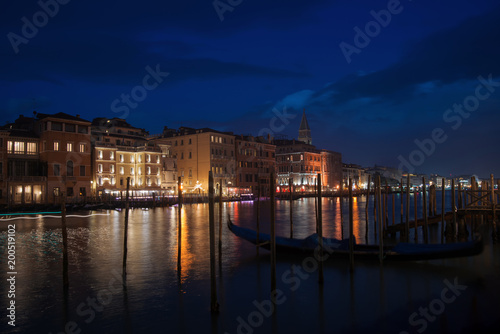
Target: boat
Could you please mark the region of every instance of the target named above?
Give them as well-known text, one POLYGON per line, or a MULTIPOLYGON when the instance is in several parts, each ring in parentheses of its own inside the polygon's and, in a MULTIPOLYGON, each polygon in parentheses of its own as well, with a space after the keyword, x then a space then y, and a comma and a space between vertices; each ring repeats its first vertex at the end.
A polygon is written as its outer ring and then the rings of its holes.
MULTIPOLYGON (((395 245, 383 247, 383 260, 400 260, 413 261, 472 256, 480 254, 483 249, 483 242, 481 236, 477 236, 474 240, 465 242, 441 244, 416 244, 401 242, 395 245)), ((288 238, 276 236, 276 253, 281 254, 298 253, 309 254, 313 253, 319 246, 319 239, 317 234, 313 234, 303 239, 288 238)), ((259 233, 257 238, 257 232, 254 230, 234 225, 228 216, 227 224, 230 231, 236 236, 248 241, 256 246, 269 250, 270 248, 270 234, 259 233)), ((349 258, 349 239, 340 240, 336 239, 323 237, 323 251, 333 258, 349 258)), ((354 242, 353 254, 355 258, 363 258, 379 260, 379 245, 375 245, 357 244, 354 242)))

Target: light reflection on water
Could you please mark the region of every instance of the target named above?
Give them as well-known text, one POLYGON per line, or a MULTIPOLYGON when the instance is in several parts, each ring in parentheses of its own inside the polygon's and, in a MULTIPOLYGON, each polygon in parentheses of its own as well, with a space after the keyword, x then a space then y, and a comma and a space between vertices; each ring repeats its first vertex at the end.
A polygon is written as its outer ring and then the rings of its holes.
MULTIPOLYGON (((269 298, 269 252, 262 250, 257 258, 254 246, 233 236, 226 227, 226 214, 230 214, 234 222, 242 226, 255 228, 256 204, 251 202, 236 203, 224 203, 222 260, 217 263, 218 294, 221 311, 219 316, 211 318, 210 311, 208 204, 185 205, 182 209, 182 240, 180 281, 177 269, 177 208, 161 208, 145 211, 138 209, 130 210, 126 292, 121 289, 117 278, 121 273, 123 250, 124 212, 109 211, 109 215, 68 219, 70 286, 66 317, 64 312, 61 265, 61 238, 60 219, 16 220, 17 260, 16 304, 18 311, 17 328, 8 328, 9 332, 25 333, 60 332, 68 321, 74 321, 84 333, 161 332, 238 333, 238 317, 245 319, 256 310, 254 301, 260 302, 269 298), (101 296, 108 302, 91 322, 89 313, 77 312, 80 304, 101 296)), ((278 332, 282 333, 329 332, 333 329, 337 332, 387 332, 414 331, 421 328, 409 325, 408 317, 420 307, 425 307, 442 293, 444 278, 452 281, 455 277, 469 288, 434 321, 428 323, 427 332, 455 331, 477 322, 488 325, 495 320, 500 308, 500 248, 490 242, 491 231, 485 230, 483 235, 487 242, 484 253, 478 257, 403 263, 387 263, 380 267, 377 263, 356 261, 354 273, 350 274, 347 260, 326 261, 325 266, 325 284, 321 290, 317 283, 317 273, 300 271, 305 257, 278 255, 278 286, 286 299, 275 316, 264 319, 263 324, 252 329, 256 333, 278 332), (296 278, 296 284, 290 284, 291 277, 296 278)), ((314 198, 293 201, 295 238, 304 238, 315 231, 314 198)), ((340 238, 340 203, 338 199, 323 198, 324 236, 340 238)), ((365 243, 365 197, 359 197, 354 203, 354 234, 358 243, 365 243)), ((277 235, 289 235, 289 202, 278 201, 276 207, 277 235)), ((6 226, 2 221, 0 239, 0 265, 6 268, 6 226)), ((261 230, 268 233, 269 201, 261 204, 261 230)), ((344 237, 348 236, 348 205, 344 199, 344 237)), ((368 243, 377 243, 370 216, 368 243)), ((435 243, 440 240, 439 230, 432 226, 430 235, 435 243)), ((396 197, 396 222, 399 220, 399 197, 396 197)), ((7 271, 1 270, 0 279, 5 282, 7 271)), ((2 284, 0 293, 5 296, 8 288, 2 284)), ((369 201, 369 215, 373 214, 373 202, 369 201)), ((4 333, 6 322, 2 321, 0 327, 4 333)), ((388 215, 392 221, 392 209, 388 215)))

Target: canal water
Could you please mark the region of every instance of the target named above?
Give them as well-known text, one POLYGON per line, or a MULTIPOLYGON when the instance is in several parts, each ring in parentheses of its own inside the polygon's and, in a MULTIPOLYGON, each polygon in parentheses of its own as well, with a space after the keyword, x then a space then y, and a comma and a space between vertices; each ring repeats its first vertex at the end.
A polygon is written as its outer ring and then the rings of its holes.
MULTIPOLYGON (((217 256, 217 292, 220 311, 217 316, 210 313, 210 286, 208 204, 191 204, 182 206, 181 270, 177 271, 177 207, 130 211, 129 222, 127 276, 125 288, 121 283, 125 211, 99 211, 74 213, 85 217, 68 217, 69 259, 69 292, 63 293, 62 270, 62 242, 61 219, 48 217, 31 217, 35 219, 0 220, 0 297, 2 312, 0 333, 314 333, 453 333, 484 332, 498 328, 500 311, 500 246, 493 243, 489 224, 476 227, 486 242, 483 253, 475 257, 413 262, 389 263, 355 260, 354 272, 350 273, 348 260, 329 260, 325 261, 324 284, 320 287, 313 257, 278 254, 277 263, 278 306, 275 313, 270 312, 270 253, 262 249, 257 256, 255 246, 232 235, 226 225, 227 214, 240 226, 255 228, 256 206, 254 202, 230 202, 223 205, 222 251, 217 256), (7 308, 10 301, 7 269, 7 224, 16 224, 16 244, 15 327, 8 325, 7 308)), ((305 237, 315 231, 315 199, 293 200, 295 238, 305 237)), ((324 236, 341 238, 340 201, 336 198, 322 198, 324 236)), ((354 232, 357 243, 365 243, 365 196, 354 201, 354 232)), ((277 201, 276 206, 277 236, 289 236, 289 201, 277 201)), ((263 232, 269 232, 269 202, 264 200, 261 204, 261 227, 263 232)), ((373 228, 373 199, 370 197, 368 243, 378 243, 373 228)), ((440 243, 440 229, 435 225, 430 228, 430 242, 440 243)), ((345 238, 348 232, 348 203, 343 201, 345 238)), ((396 221, 399 222, 399 195, 396 195, 396 221)), ((392 222, 392 208, 389 217, 392 222)))

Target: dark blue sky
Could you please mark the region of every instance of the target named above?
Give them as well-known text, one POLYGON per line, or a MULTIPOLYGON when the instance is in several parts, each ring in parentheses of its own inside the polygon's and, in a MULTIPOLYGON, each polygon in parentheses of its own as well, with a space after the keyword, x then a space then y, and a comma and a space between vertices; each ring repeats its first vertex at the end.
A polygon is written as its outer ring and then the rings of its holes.
POLYGON ((213 0, 193 1, 119 1, 43 0, 52 16, 43 14, 41 5, 36 0, 4 1, 0 17, 2 39, 0 51, 0 123, 12 121, 20 114, 31 115, 34 99, 37 111, 45 113, 67 112, 91 119, 95 117, 124 117, 133 125, 158 133, 166 126, 176 128, 180 126, 205 127, 245 134, 272 133, 296 138, 302 111, 305 107, 315 144, 319 147, 342 152, 344 161, 369 166, 376 164, 407 167, 426 173, 436 172, 445 175, 467 173, 485 176, 492 172, 500 176, 499 156, 500 130, 500 8, 497 0, 462 1, 408 0, 398 1, 248 0, 222 0, 217 2, 219 14, 213 0), (479 75, 489 84, 480 86, 479 75), (462 111, 452 106, 466 103, 462 111), (356 27, 366 36, 357 36, 356 27), (374 12, 381 22, 375 24, 374 12))

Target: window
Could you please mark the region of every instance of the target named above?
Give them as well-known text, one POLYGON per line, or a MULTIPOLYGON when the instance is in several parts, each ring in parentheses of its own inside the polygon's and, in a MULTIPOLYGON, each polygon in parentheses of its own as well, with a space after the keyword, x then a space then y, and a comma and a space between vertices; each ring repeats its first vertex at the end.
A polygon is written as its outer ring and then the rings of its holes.
POLYGON ((110 153, 110 160, 114 160, 114 153, 112 150, 110 153))
POLYGON ((98 179, 98 186, 102 186, 103 184, 103 180, 102 176, 99 176, 98 179))
POLYGON ((13 153, 13 143, 12 141, 8 141, 7 144, 7 149, 8 153, 13 153))
POLYGON ((151 167, 147 167, 147 175, 151 175, 151 167))
POLYGON ((123 178, 120 178, 120 184, 122 187, 124 183, 123 180, 124 182, 123 178))
POLYGON ((98 172, 101 173, 103 172, 103 165, 102 164, 98 164, 98 172))
POLYGON ((119 158, 120 156, 120 162, 124 162, 124 158, 123 154, 120 154, 119 158))
POLYGON ((67 187, 67 195, 68 197, 72 197, 74 195, 73 190, 73 188, 71 187, 67 187))
POLYGON ((103 152, 104 151, 100 150, 98 152, 98 159, 103 159, 103 152))
POLYGON ((53 189, 53 193, 54 197, 59 197, 60 195, 60 187, 54 187, 53 189))
POLYGON ((183 145, 183 140, 181 140, 181 145, 183 145))
POLYGON ((147 186, 151 186, 151 179, 149 176, 147 179, 147 186))
POLYGON ((70 159, 67 163, 67 176, 73 176, 73 163, 70 159))
POLYGON ((139 178, 138 181, 138 185, 141 186, 142 186, 142 178, 139 178))
POLYGON ((115 166, 114 165, 110 165, 110 173, 113 174, 115 173, 115 166))
POLYGON ((192 169, 189 169, 189 177, 192 177, 192 169))
POLYGON ((156 163, 160 163, 160 156, 157 156, 156 159, 156 163))
POLYGON ((138 158, 138 162, 141 163, 142 161, 142 155, 139 155, 138 158))
POLYGON ((184 159, 184 156, 182 151, 181 154, 181 159, 184 159))
POLYGON ((193 158, 192 157, 192 152, 189 152, 189 159, 193 158))
POLYGON ((181 177, 184 177, 184 171, 182 169, 181 173, 181 177))
POLYGON ((148 163, 151 162, 151 155, 149 154, 147 154, 147 159, 146 160, 148 163))
POLYGON ((58 141, 54 141, 54 145, 53 147, 54 151, 59 151, 59 143, 58 141))
POLYGON ((124 175, 124 167, 120 167, 120 175, 124 175))
POLYGON ((60 176, 60 164, 54 164, 54 176, 60 176))
POLYGON ((136 179, 132 178, 130 180, 130 185, 133 186, 135 185, 135 180, 136 179))
POLYGON ((80 144, 79 147, 79 152, 81 153, 85 153, 86 149, 86 145, 84 144, 80 144))
POLYGON ((83 197, 87 196, 86 195, 86 188, 84 187, 80 187, 80 190, 79 195, 83 197))
POLYGON ((75 132, 76 130, 76 126, 73 124, 65 124, 65 131, 68 132, 75 132))
POLYGON ((111 180, 111 185, 115 185, 115 177, 112 176, 110 180, 111 180))
POLYGON ((51 126, 51 130, 56 131, 62 131, 62 123, 60 122, 52 122, 51 126))
POLYGON ((131 155, 130 160, 131 163, 134 163, 135 162, 134 155, 131 155))
POLYGON ((25 143, 23 142, 16 142, 18 141, 14 142, 14 154, 24 154, 25 152, 25 143))
POLYGON ((43 141, 43 146, 42 144, 43 150, 44 151, 46 151, 46 141, 43 141))
POLYGON ((134 169, 132 166, 130 169, 130 174, 133 175, 134 175, 134 169))
POLYGON ((72 152, 73 150, 73 144, 71 143, 67 143, 67 150, 68 152, 72 152))
POLYGON ((138 167, 138 175, 142 175, 142 167, 138 167))
POLYGON ((36 154, 38 150, 37 149, 37 143, 32 142, 28 142, 30 143, 27 143, 27 154, 32 154, 30 155, 36 154))
POLYGON ((85 166, 80 166, 80 176, 86 176, 86 170, 85 166))
POLYGON ((189 144, 192 144, 192 139, 190 138, 189 140, 189 144))
POLYGON ((78 125, 78 133, 85 134, 89 133, 88 132, 88 127, 86 126, 78 125))

